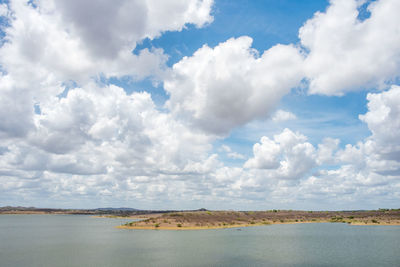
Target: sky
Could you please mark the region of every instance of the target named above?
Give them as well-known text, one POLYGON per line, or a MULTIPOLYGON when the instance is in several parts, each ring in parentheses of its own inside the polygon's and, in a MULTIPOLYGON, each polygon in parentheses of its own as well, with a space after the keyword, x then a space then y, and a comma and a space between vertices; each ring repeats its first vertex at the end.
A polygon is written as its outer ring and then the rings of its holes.
POLYGON ((400 208, 400 16, 400 0, 267 0, 263 1, 193 0, 118 0, 114 1, 48 0, 2 0, 0 6, 0 205, 61 208, 129 207, 143 209, 199 209, 267 210, 272 209, 337 210, 390 208, 400 208))

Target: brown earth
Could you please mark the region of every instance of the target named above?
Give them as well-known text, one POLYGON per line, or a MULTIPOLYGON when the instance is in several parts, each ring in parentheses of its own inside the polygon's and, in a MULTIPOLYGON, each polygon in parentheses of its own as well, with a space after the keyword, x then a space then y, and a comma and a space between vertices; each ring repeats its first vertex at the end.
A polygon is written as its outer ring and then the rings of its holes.
POLYGON ((208 211, 186 212, 178 212, 159 214, 154 214, 149 218, 143 219, 139 221, 131 222, 118 227, 125 229, 157 229, 182 230, 205 229, 227 228, 274 224, 331 222, 334 223, 347 223, 357 225, 400 225, 400 209, 393 210, 383 209, 372 211, 303 211, 281 210, 259 211, 208 211))

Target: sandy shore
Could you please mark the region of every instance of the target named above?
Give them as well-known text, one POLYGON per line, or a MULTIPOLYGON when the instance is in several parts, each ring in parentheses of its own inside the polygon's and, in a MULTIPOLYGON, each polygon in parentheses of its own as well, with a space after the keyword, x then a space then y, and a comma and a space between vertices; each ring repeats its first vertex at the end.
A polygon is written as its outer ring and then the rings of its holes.
POLYGON ((147 230, 197 230, 204 230, 219 229, 238 228, 245 227, 249 227, 265 225, 270 225, 269 223, 266 223, 262 224, 239 224, 235 225, 217 226, 185 226, 181 227, 173 226, 161 226, 157 227, 151 226, 128 226, 126 225, 116 226, 116 228, 122 229, 126 229, 147 230))
POLYGON ((349 224, 354 225, 362 225, 366 226, 364 225, 371 226, 378 226, 380 225, 385 226, 396 225, 400 225, 400 221, 394 221, 386 222, 382 221, 378 223, 371 223, 373 222, 369 223, 362 222, 356 221, 358 222, 352 222, 349 224))

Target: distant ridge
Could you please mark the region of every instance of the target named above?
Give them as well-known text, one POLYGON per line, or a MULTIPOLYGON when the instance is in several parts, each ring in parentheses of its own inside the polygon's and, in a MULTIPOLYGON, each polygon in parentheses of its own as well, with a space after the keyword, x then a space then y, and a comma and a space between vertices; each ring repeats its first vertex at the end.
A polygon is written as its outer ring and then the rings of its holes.
POLYGON ((124 207, 116 208, 110 207, 91 209, 64 209, 44 208, 13 206, 5 206, 0 208, 0 214, 62 214, 66 214, 89 215, 104 215, 127 216, 144 214, 163 213, 174 212, 187 211, 191 212, 198 211, 207 211, 207 209, 203 208, 195 210, 143 210, 132 208, 124 207))
POLYGON ((107 208, 98 208, 94 210, 111 210, 116 211, 114 210, 125 211, 141 211, 138 209, 125 207, 115 208, 109 207, 105 207, 107 208))

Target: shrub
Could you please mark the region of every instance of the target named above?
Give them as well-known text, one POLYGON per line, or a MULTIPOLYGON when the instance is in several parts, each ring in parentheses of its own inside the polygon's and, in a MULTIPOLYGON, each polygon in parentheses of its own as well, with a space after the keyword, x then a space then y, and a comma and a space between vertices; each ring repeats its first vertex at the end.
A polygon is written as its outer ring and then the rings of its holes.
POLYGON ((181 227, 183 226, 179 223, 178 225, 177 223, 177 227, 181 227))
POLYGON ((344 222, 342 220, 344 219, 341 217, 331 217, 331 222, 344 222))
POLYGON ((160 226, 159 223, 157 223, 153 226, 156 228, 158 228, 160 226))

